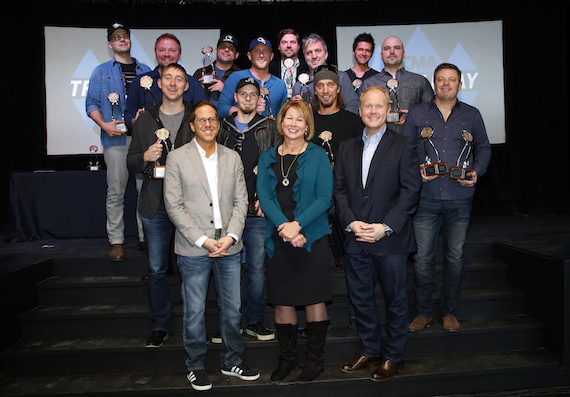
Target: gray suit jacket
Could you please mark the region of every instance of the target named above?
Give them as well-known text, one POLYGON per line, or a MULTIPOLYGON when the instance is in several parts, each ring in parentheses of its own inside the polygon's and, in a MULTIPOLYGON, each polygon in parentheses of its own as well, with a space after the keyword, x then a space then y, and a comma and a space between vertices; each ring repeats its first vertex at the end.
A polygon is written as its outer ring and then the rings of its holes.
MULTIPOLYGON (((166 172, 164 180, 164 199, 167 212, 170 219, 176 228, 175 243, 175 253, 184 256, 202 256, 208 253, 207 249, 195 246, 194 243, 204 235, 214 238, 215 234, 214 217, 210 189, 205 169, 196 142, 192 141, 169 153, 166 165, 166 172)), ((238 153, 217 143, 218 159, 218 196, 222 221, 222 237, 231 232, 240 238, 238 244, 232 245, 227 252, 233 254, 238 253, 243 247, 241 240, 247 214, 248 202, 247 193, 242 162, 238 153)))

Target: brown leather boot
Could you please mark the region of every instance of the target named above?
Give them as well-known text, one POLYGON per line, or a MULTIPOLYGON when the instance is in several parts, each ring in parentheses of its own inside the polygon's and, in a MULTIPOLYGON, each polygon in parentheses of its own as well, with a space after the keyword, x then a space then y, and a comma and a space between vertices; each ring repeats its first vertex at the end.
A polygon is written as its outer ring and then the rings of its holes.
POLYGON ((118 262, 123 261, 125 257, 124 255, 123 246, 122 244, 113 244, 112 247, 109 252, 109 258, 111 261, 118 262))

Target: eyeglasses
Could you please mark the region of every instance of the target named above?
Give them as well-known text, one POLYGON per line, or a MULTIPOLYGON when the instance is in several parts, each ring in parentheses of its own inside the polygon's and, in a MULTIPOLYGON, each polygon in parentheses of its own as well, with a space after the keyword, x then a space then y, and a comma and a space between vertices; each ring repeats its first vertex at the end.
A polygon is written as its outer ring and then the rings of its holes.
POLYGON ((195 118, 194 121, 195 122, 201 125, 206 124, 204 123, 208 122, 211 124, 217 124, 218 122, 218 118, 214 117, 209 117, 211 118, 195 118))
POLYGON ((233 149, 238 152, 241 152, 243 147, 243 143, 245 139, 245 134, 243 133, 237 133, 236 138, 236 142, 234 145, 233 149))
POLYGON ((333 65, 324 64, 317 66, 314 70, 314 74, 315 74, 323 70, 334 71, 332 72, 338 73, 338 72, 337 68, 333 65))
POLYGON ((114 41, 118 41, 122 39, 128 39, 131 37, 127 34, 115 34, 117 35, 112 35, 110 38, 110 40, 114 42, 114 41))

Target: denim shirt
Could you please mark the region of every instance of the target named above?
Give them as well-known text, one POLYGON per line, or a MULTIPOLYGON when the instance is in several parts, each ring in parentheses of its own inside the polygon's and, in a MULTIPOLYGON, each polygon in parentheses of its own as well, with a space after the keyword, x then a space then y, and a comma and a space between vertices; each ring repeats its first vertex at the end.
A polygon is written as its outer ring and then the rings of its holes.
MULTIPOLYGON (((122 71, 120 63, 114 58, 96 67, 92 73, 89 83, 88 91, 85 102, 87 116, 96 109, 100 111, 105 122, 113 120, 123 120, 123 115, 125 110, 126 98, 126 90, 122 71), (119 94, 119 100, 118 105, 111 105, 107 97, 112 92, 119 94)), ((115 137, 109 137, 107 133, 101 129, 101 142, 104 147, 126 145, 127 134, 115 137)), ((136 73, 138 74, 147 72, 151 70, 147 65, 139 63, 134 57, 133 59, 136 64, 136 73)))
MULTIPOLYGON (((463 131, 468 131, 473 137, 473 150, 469 156, 470 164, 468 168, 473 169, 479 178, 485 174, 491 158, 491 147, 480 112, 474 107, 462 102, 457 101, 446 121, 434 102, 424 102, 413 107, 407 115, 402 131, 402 135, 414 140, 420 164, 425 162, 425 149, 433 162, 437 161, 437 156, 429 144, 424 146, 424 140, 421 136, 421 131, 428 126, 433 128, 434 132, 431 139, 439 153, 441 161, 447 162, 448 168, 456 166, 459 157, 465 145, 465 141, 462 136, 463 131)), ((433 180, 422 185, 421 198, 444 200, 466 199, 473 196, 476 189, 462 186, 457 180, 450 179, 448 174, 444 174, 433 180)), ((463 157, 458 166, 463 166, 463 157)))

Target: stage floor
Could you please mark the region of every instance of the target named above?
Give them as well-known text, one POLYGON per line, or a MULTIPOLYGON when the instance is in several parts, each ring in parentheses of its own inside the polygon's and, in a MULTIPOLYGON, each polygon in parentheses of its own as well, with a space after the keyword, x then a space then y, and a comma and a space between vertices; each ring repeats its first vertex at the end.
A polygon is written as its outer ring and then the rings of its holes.
MULTIPOLYGON (((473 215, 468 234, 469 242, 489 243, 498 242, 547 256, 563 260, 570 260, 570 214, 537 214, 526 217, 511 215, 494 216, 490 215, 473 215)), ((89 258, 106 257, 109 249, 108 241, 103 238, 79 239, 56 239, 9 243, 11 235, 5 230, 0 236, 0 275, 16 270, 22 267, 53 258, 89 258)), ((146 254, 138 250, 138 242, 136 238, 126 238, 124 249, 126 257, 145 257, 146 254)))

